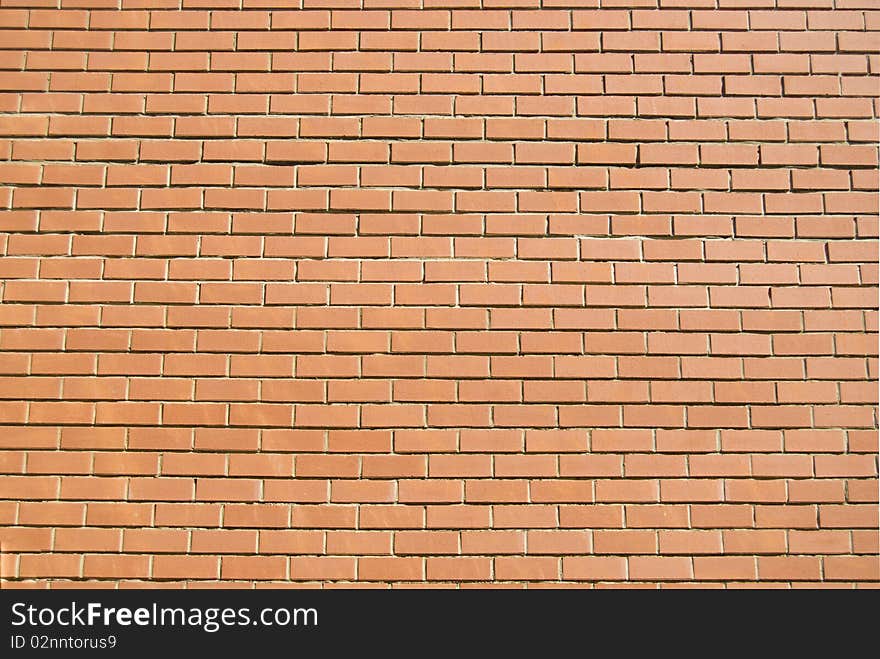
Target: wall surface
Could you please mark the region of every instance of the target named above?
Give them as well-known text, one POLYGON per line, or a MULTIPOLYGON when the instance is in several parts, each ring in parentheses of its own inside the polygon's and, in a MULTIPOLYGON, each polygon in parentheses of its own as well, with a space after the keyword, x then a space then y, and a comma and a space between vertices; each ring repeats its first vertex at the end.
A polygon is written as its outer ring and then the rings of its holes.
POLYGON ((3 587, 273 585, 599 586, 614 585, 878 585, 877 376, 878 87, 880 2, 873 0, 0 0, 0 534, 3 587))

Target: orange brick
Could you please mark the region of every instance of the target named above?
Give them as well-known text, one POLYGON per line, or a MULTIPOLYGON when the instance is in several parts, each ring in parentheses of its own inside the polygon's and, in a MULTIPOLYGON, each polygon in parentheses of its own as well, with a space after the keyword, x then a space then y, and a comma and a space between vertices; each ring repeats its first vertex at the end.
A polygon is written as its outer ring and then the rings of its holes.
POLYGON ((0 304, 0 513, 18 585, 317 587, 501 586, 843 586, 876 584, 877 470, 877 129, 871 33, 880 21, 865 8, 785 7, 667 7, 481 6, 437 1, 422 11, 313 1, 304 11, 268 11, 261 2, 196 1, 183 13, 13 7, 0 13, 4 44, 0 80, 0 304))

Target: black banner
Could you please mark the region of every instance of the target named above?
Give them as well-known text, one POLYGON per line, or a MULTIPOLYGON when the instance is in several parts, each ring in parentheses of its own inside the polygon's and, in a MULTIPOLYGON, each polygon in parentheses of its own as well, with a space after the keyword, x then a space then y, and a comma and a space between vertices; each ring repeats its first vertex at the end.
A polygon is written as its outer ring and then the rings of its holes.
MULTIPOLYGON (((283 651, 287 657, 308 652, 363 651, 434 656, 435 652, 541 652, 541 656, 619 651, 701 650, 700 654, 735 649, 763 654, 775 647, 788 653, 802 644, 817 652, 827 640, 829 651, 858 647, 859 638, 867 635, 872 626, 853 611, 870 612, 874 607, 840 605, 840 594, 694 591, 486 591, 238 590, 200 591, 0 590, 4 635, 0 642, 0 658, 29 653, 70 653, 94 656, 162 651, 177 656, 184 652, 261 653, 283 651), (810 623, 819 615, 821 624, 810 623)), ((863 600, 864 593, 842 595, 863 600)))

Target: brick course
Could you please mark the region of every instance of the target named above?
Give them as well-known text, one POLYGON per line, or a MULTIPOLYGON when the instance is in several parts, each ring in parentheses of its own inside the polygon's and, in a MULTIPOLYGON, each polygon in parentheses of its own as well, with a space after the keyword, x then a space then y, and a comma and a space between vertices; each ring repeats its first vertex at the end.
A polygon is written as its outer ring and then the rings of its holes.
POLYGON ((877 380, 878 88, 880 4, 867 0, 0 0, 0 541, 3 587, 408 586, 876 586, 878 582, 877 380))

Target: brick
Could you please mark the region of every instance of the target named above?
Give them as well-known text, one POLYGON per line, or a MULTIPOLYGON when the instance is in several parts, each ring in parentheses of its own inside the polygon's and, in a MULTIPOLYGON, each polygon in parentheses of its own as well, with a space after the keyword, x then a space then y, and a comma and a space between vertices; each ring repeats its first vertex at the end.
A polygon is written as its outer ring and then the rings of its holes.
POLYGON ((0 420, 6 427, 0 514, 10 525, 16 577, 42 587, 56 579, 114 588, 132 581, 176 585, 456 585, 760 585, 790 587, 876 583, 876 434, 877 134, 870 33, 880 22, 858 6, 712 7, 711 3, 590 7, 432 2, 423 9, 344 3, 283 12, 220 1, 186 12, 90 12, 81 8, 5 10, 0 142, 0 274, 0 420))

